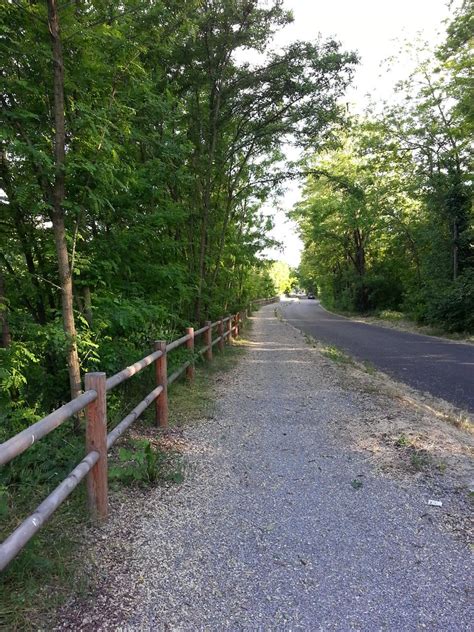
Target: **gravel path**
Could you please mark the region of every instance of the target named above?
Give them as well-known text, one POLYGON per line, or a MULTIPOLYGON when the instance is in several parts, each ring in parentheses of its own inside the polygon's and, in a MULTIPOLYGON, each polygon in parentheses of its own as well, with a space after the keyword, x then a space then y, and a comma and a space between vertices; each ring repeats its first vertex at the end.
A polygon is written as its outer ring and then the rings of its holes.
POLYGON ((190 469, 181 487, 149 493, 137 518, 125 507, 119 508, 103 531, 107 536, 108 556, 98 563, 103 569, 101 593, 94 603, 71 603, 65 609, 57 629, 190 630, 391 630, 395 631, 424 630, 462 631, 470 629, 469 605, 470 561, 468 549, 439 527, 435 518, 437 509, 427 507, 427 498, 420 487, 406 488, 376 472, 365 457, 340 444, 331 429, 333 421, 357 412, 354 395, 331 383, 323 369, 324 359, 304 343, 301 335, 273 317, 273 306, 266 306, 255 316, 248 349, 237 370, 224 378, 214 419, 188 426, 185 437, 193 448, 188 456, 190 469))

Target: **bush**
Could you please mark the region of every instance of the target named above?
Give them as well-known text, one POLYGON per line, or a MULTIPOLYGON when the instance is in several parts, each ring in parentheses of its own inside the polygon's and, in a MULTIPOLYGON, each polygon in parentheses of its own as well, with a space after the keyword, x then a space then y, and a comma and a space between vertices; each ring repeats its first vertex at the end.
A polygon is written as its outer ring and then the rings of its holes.
POLYGON ((389 276, 382 273, 368 274, 364 282, 367 289, 367 308, 370 310, 392 310, 397 309, 401 302, 402 296, 402 285, 399 278, 393 275, 389 276))
POLYGON ((426 308, 426 318, 427 322, 441 326, 448 331, 453 332, 474 332, 474 270, 466 270, 453 282, 445 288, 434 288, 428 298, 426 308))
POLYGON ((380 271, 370 271, 362 277, 352 269, 346 270, 333 278, 332 286, 328 292, 325 287, 323 291, 323 302, 329 306, 333 306, 344 311, 353 312, 365 312, 386 309, 395 309, 400 305, 402 294, 402 285, 397 275, 384 273, 384 269, 379 266, 380 271))

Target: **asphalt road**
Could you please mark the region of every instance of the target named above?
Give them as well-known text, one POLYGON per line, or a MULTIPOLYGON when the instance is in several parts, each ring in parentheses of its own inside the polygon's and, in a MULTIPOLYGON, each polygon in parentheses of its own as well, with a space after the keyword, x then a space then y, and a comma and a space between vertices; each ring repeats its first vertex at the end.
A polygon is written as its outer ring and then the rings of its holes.
POLYGON ((279 303, 285 319, 300 330, 325 343, 337 346, 360 360, 369 362, 378 369, 403 382, 419 390, 441 398, 461 408, 474 412, 474 346, 441 339, 358 322, 327 312, 320 306, 318 301, 304 299, 279 303))

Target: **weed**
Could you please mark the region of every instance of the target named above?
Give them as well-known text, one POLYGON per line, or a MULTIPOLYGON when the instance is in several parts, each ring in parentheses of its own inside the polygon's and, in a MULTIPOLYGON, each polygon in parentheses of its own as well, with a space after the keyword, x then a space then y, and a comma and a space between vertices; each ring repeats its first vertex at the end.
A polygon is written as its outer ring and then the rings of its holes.
POLYGON ((396 322, 406 319, 406 315, 400 311, 390 310, 386 309, 388 310, 383 310, 375 314, 377 317, 387 321, 396 322))
POLYGON ((329 346, 322 349, 322 354, 326 357, 338 363, 343 364, 349 364, 353 365, 354 362, 351 357, 336 347, 334 346, 329 346))
POLYGON ((176 454, 171 452, 162 450, 159 446, 154 448, 148 440, 136 440, 130 442, 130 448, 121 447, 118 452, 118 462, 109 469, 109 477, 111 481, 118 481, 126 485, 153 486, 161 482, 171 482, 180 483, 184 479, 182 463, 176 454))
POLYGON ((395 443, 396 447, 402 448, 403 447, 407 447, 411 445, 411 441, 410 440, 406 435, 402 433, 398 438, 395 443))
POLYGON ((351 480, 351 485, 355 490, 362 488, 363 484, 363 482, 360 478, 355 478, 352 482, 351 480))
POLYGON ((376 369, 374 365, 371 362, 367 361, 363 361, 363 365, 366 372, 370 375, 375 375, 376 373, 376 369))
POLYGON ((430 459, 429 455, 424 452, 420 450, 414 450, 410 458, 410 462, 413 468, 417 471, 421 471, 426 467, 430 465, 430 459))

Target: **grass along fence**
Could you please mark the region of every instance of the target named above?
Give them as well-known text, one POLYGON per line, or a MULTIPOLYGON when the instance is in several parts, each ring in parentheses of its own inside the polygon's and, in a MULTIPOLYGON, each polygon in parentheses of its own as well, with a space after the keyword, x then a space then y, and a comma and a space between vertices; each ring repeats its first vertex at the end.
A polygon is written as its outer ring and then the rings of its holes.
MULTIPOLYGON (((6 464, 74 415, 84 410, 86 419, 85 446, 86 455, 70 473, 47 497, 7 538, 0 546, 0 570, 4 570, 7 566, 86 476, 90 514, 94 519, 105 520, 108 514, 108 450, 154 401, 156 424, 165 430, 168 425, 168 387, 184 373, 190 381, 194 376, 194 341, 199 336, 203 336, 204 346, 196 353, 211 362, 215 344, 221 350, 237 336, 242 325, 248 314, 247 310, 212 322, 208 320, 201 329, 188 328, 184 336, 172 342, 156 341, 153 352, 109 378, 102 371, 85 374, 85 392, 0 445, 0 465, 6 464), (107 393, 154 362, 156 386, 129 414, 107 434, 107 393), (168 376, 167 365, 167 353, 183 345, 187 347, 192 358, 168 376), (217 335, 213 340, 213 331, 217 328, 217 335)), ((250 309, 279 300, 277 298, 252 301, 250 309)))

